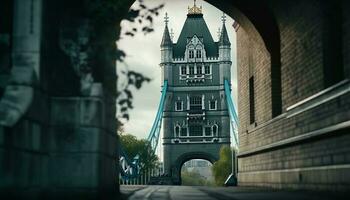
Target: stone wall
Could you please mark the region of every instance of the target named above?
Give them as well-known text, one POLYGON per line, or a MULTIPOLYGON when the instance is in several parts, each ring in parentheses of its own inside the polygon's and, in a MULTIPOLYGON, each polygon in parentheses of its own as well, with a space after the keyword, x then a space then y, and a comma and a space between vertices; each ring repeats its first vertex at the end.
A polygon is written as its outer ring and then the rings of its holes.
POLYGON ((342 38, 346 38, 348 28, 344 26, 348 20, 348 14, 343 13, 342 18, 333 19, 329 13, 336 9, 338 5, 322 1, 311 1, 275 2, 271 1, 270 5, 276 19, 280 33, 280 37, 282 96, 282 113, 274 118, 270 112, 273 102, 268 94, 271 92, 271 69, 270 60, 273 52, 264 47, 267 40, 258 32, 251 31, 251 27, 242 23, 237 32, 238 71, 239 85, 239 115, 240 121, 239 136, 240 140, 239 167, 239 185, 268 186, 282 188, 338 190, 346 190, 350 185, 345 177, 349 177, 349 158, 350 150, 348 146, 349 141, 350 97, 350 86, 347 74, 348 56, 339 49, 336 43, 342 43, 342 51, 347 51, 349 45, 342 38), (250 124, 249 101, 249 78, 254 74, 255 98, 255 123, 250 124), (335 30, 343 30, 343 34, 336 36, 335 30), (344 65, 339 60, 344 59, 344 65))
POLYGON ((66 1, 50 1, 36 0, 30 1, 16 0, 13 4, 13 32, 11 36, 11 72, 9 81, 4 85, 4 91, 1 95, 0 102, 0 197, 12 197, 32 199, 75 198, 85 197, 87 199, 118 195, 118 173, 117 160, 118 156, 115 114, 115 70, 114 59, 109 56, 111 52, 110 45, 92 38, 87 27, 92 25, 87 17, 82 16, 79 9, 84 9, 84 5, 77 6, 73 3, 66 1), (83 48, 79 49, 79 54, 70 51, 67 41, 72 45, 87 45, 78 42, 83 38, 90 42, 89 46, 93 51, 97 49, 105 53, 102 60, 87 54, 83 48), (87 56, 88 60, 96 65, 107 74, 101 79, 96 72, 91 70, 91 63, 87 65, 84 59, 74 57, 74 55, 87 56), (67 5, 77 13, 73 13, 67 9, 67 5), (66 20, 67 16, 71 21, 66 20))

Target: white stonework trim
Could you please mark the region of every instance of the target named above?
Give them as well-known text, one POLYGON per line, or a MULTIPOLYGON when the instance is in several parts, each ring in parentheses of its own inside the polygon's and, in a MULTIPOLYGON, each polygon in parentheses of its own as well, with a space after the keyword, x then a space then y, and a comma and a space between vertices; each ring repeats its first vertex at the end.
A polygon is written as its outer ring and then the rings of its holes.
POLYGON ((341 164, 339 165, 330 165, 311 167, 295 168, 289 169, 285 169, 269 170, 255 171, 243 172, 239 172, 237 173, 244 174, 257 174, 270 173, 287 172, 291 172, 308 171, 325 170, 329 170, 344 169, 348 169, 350 168, 350 164, 341 164))
POLYGON ((187 95, 187 110, 191 109, 190 108, 190 104, 189 95, 187 95))
MULTIPOLYGON (((216 140, 215 144, 229 144, 229 139, 225 138, 209 137, 201 137, 204 139, 201 141, 191 141, 190 142, 191 138, 181 138, 181 140, 179 138, 171 139, 170 138, 170 143, 175 143, 175 141, 176 141, 181 144, 181 143, 184 144, 190 143, 191 144, 197 144, 210 143, 214 143, 215 139, 216 140), (212 140, 208 141, 205 139, 209 139, 207 138, 212 138, 212 140), (186 141, 181 141, 182 140, 183 140, 186 139, 186 141)), ((169 142, 165 142, 162 144, 169 144, 169 142)))
POLYGON ((205 97, 203 93, 202 95, 202 108, 204 111, 205 107, 205 97))
POLYGON ((293 143, 302 141, 308 139, 325 134, 332 132, 337 133, 333 131, 339 130, 350 127, 350 120, 348 121, 342 122, 335 125, 330 126, 304 134, 285 139, 274 143, 263 146, 244 152, 238 154, 239 157, 244 156, 251 154, 255 154, 255 153, 263 151, 282 146, 293 143))
POLYGON ((224 86, 223 85, 217 86, 204 85, 202 86, 193 86, 189 88, 188 86, 178 87, 173 87, 169 86, 168 89, 169 87, 168 91, 175 91, 173 92, 181 91, 179 92, 184 91, 205 91, 214 90, 212 91, 220 90, 224 90, 224 86))

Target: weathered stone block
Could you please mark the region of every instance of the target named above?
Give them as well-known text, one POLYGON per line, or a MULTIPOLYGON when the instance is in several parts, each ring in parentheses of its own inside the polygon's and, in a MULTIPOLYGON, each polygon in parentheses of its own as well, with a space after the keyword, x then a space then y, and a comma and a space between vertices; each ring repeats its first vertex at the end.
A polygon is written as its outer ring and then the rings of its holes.
POLYGON ((74 126, 80 124, 80 105, 79 98, 52 98, 51 101, 51 115, 50 117, 51 121, 51 125, 55 125, 74 126))
POLYGON ((50 181, 51 185, 55 187, 83 188, 95 188, 99 186, 99 180, 101 173, 99 169, 100 159, 103 155, 96 153, 89 152, 73 153, 73 152, 69 154, 65 153, 59 153, 53 154, 50 158, 49 164, 50 176, 51 174, 50 181))
POLYGON ((93 127, 73 127, 65 126, 67 127, 59 126, 54 126, 50 128, 50 151, 55 152, 67 152, 65 153, 73 152, 71 153, 78 152, 100 152, 100 138, 104 135, 103 130, 93 127))
POLYGON ((95 98, 81 98, 79 102, 80 102, 80 124, 83 126, 87 126, 104 127, 105 117, 107 117, 103 114, 105 114, 104 108, 105 110, 104 103, 100 98, 93 97, 95 98))

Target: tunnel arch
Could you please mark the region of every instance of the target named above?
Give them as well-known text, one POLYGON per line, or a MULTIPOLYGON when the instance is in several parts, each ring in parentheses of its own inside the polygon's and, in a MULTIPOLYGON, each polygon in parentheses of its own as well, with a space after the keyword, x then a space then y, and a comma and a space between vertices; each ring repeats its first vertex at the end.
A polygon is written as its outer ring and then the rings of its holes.
MULTIPOLYGON (((67 189, 85 188, 87 181, 79 177, 90 177, 96 181, 91 187, 90 191, 101 191, 101 189, 116 192, 115 179, 112 174, 116 172, 115 151, 117 145, 115 133, 115 104, 113 95, 103 97, 110 102, 104 103, 96 92, 90 102, 95 103, 98 112, 85 102, 89 98, 78 93, 79 77, 75 76, 68 59, 59 47, 58 34, 64 15, 74 14, 72 18, 92 19, 85 13, 76 12, 86 9, 82 4, 66 0, 60 1, 43 1, 43 5, 38 5, 38 1, 30 1, 34 6, 23 6, 26 12, 16 12, 18 15, 15 21, 24 29, 23 23, 28 21, 19 19, 33 19, 29 15, 34 14, 36 20, 30 20, 34 25, 43 24, 40 39, 40 64, 33 64, 30 60, 18 58, 15 64, 26 70, 33 65, 39 68, 40 82, 30 76, 24 80, 19 71, 10 72, 13 79, 5 88, 23 86, 33 88, 34 94, 29 104, 17 101, 26 96, 14 89, 9 96, 5 93, 0 102, 0 109, 4 115, 0 115, 1 126, 0 133, 6 133, 5 142, 5 152, 8 159, 6 164, 8 172, 4 186, 17 187, 16 192, 24 189, 13 184, 22 180, 15 176, 23 173, 23 178, 34 177, 45 187, 47 183, 53 188, 69 183, 67 189), (68 176, 74 169, 76 159, 70 159, 68 152, 73 149, 78 154, 85 153, 80 158, 95 165, 81 165, 76 176, 68 176), (16 166, 27 166, 30 160, 30 166, 38 165, 49 166, 48 173, 39 173, 34 169, 20 168, 16 166), (19 104, 23 105, 18 116, 5 115, 16 109, 19 104), (88 132, 92 137, 85 137, 84 141, 90 145, 82 145, 77 141, 88 132), (2 109, 7 105, 3 101, 5 97, 11 97, 12 107, 2 109), (22 141, 29 149, 17 148, 15 141, 22 141), (60 117, 57 113, 70 112, 71 116, 60 117), (22 154, 31 159, 18 158, 15 154, 22 154), (89 141, 110 141, 101 144, 89 141), (26 10, 38 8, 34 13, 26 10), (67 174, 56 173, 58 169, 67 174), (35 140, 34 144, 25 143, 35 140), (57 151, 60 155, 50 154, 57 151), (52 143, 52 149, 46 147, 52 143), (47 155, 52 156, 48 161, 47 155), (43 12, 36 12, 42 8, 43 12), (48 137, 42 137, 47 133, 48 137), (93 124, 94 130, 90 129, 93 124), (9 119, 13 120, 10 124, 9 119)), ((343 1, 336 1, 336 5, 330 5, 325 1, 295 1, 291 2, 250 0, 222 1, 206 0, 211 4, 227 13, 239 22, 241 28, 246 31, 250 38, 258 42, 269 54, 271 69, 276 68, 276 73, 270 77, 278 83, 278 71, 283 64, 283 74, 289 79, 304 78, 301 84, 305 85, 303 93, 296 95, 299 85, 292 87, 293 83, 283 80, 283 107, 288 112, 288 107, 292 111, 300 108, 301 103, 315 104, 303 100, 321 91, 323 93, 312 97, 314 101, 318 101, 328 93, 322 90, 328 85, 334 84, 334 80, 326 80, 326 84, 322 83, 327 76, 327 72, 339 70, 341 77, 335 81, 350 77, 349 52, 349 15, 347 11, 350 3, 343 1), (306 73, 302 70, 297 73, 290 75, 288 71, 297 68, 307 68, 306 73), (298 59, 298 64, 284 58, 289 54, 298 59), (316 44, 307 40, 316 38, 311 34, 320 33, 316 44), (308 77, 309 71, 316 72, 318 77, 308 77), (303 10, 296 16, 289 16, 292 12, 303 10), (286 34, 284 29, 290 29, 295 34, 286 34), (308 54, 306 51, 321 55, 318 57, 308 54), (311 35, 300 39, 304 33, 311 35), (285 45, 288 40, 294 45, 285 45), (300 53, 298 47, 305 48, 300 53), (299 4, 290 8, 294 2, 299 4), (334 60, 336 67, 331 68, 334 60), (336 14, 333 19, 328 17, 336 14), (325 71, 319 70, 326 67, 325 71), (333 6, 337 9, 329 9, 333 6), (331 14, 326 14, 330 10, 331 14)), ((343 133, 338 125, 349 119, 343 116, 350 110, 342 108, 343 105, 349 105, 348 96, 338 93, 339 97, 334 97, 337 102, 326 102, 321 106, 311 108, 288 118, 282 117, 264 124, 250 132, 246 129, 240 130, 240 135, 246 140, 241 140, 240 169, 242 173, 241 183, 248 185, 307 188, 339 189, 340 179, 336 183, 318 178, 329 176, 329 172, 319 167, 318 160, 324 157, 342 156, 338 149, 347 147, 341 141, 348 141, 348 136, 339 137, 336 133, 343 133), (318 176, 311 179, 303 178, 303 184, 294 184, 289 181, 288 172, 298 168, 299 177, 307 177, 312 170, 304 170, 313 166, 320 171, 318 176), (328 134, 316 139, 294 140, 306 136, 311 132, 320 131, 328 134), (326 114, 327 121, 319 116, 306 117, 310 112, 326 114), (294 154, 292 162, 287 161, 284 155, 299 152, 302 154, 294 154), (306 154, 316 159, 311 164, 305 157, 299 156, 306 154), (271 165, 261 165, 261 161, 267 161, 266 157, 272 158, 271 165), (324 151, 320 148, 329 144, 339 144, 324 151), (263 140, 255 141, 256 136, 264 136, 263 140), (262 177, 266 177, 265 182, 258 182, 262 177), (271 174, 280 169, 281 174, 271 174), (327 113, 329 109, 337 113, 327 113), (314 183, 324 181, 318 185, 314 183), (330 126, 332 131, 328 131, 330 126)), ((124 0, 118 6, 118 12, 113 12, 113 26, 102 29, 95 35, 98 39, 93 43, 99 47, 94 50, 101 56, 93 59, 96 66, 94 76, 99 83, 98 88, 115 90, 115 83, 107 84, 115 81, 114 57, 107 54, 115 51, 115 40, 120 30, 116 28, 134 1, 124 0), (102 37, 110 34, 114 37, 102 37)), ((348 79, 344 82, 334 86, 333 91, 344 91, 342 87, 348 86, 348 79)), ((348 161, 337 161, 321 163, 332 167, 338 164, 348 164, 348 161)), ((28 182, 22 186, 29 187, 37 187, 37 183, 28 182)), ((342 171, 335 169, 334 174, 341 175, 342 171)), ((27 34, 27 29, 20 33, 27 34)), ((26 50, 20 45, 19 50, 26 50)), ((46 191, 41 188, 36 191, 46 191)), ((71 24, 73 29, 78 28, 71 24)))
POLYGON ((200 159, 208 161, 212 164, 213 164, 219 159, 218 155, 213 155, 212 153, 206 152, 187 152, 189 153, 185 153, 179 156, 173 164, 172 168, 172 172, 173 182, 175 185, 181 185, 182 180, 181 179, 181 169, 185 162, 195 159, 200 159))
MULTIPOLYGON (((261 61, 267 63, 264 67, 268 68, 271 72, 269 79, 271 80, 270 103, 269 108, 271 113, 268 119, 263 119, 266 121, 282 113, 281 90, 281 74, 280 35, 278 26, 274 15, 266 2, 253 1, 249 3, 241 2, 218 2, 211 0, 205 0, 211 5, 224 12, 235 20, 240 25, 237 27, 233 27, 237 30, 240 29, 244 29, 250 41, 260 49, 266 57, 261 61), (254 4, 250 3, 254 2, 254 4)), ((183 161, 180 165, 176 164, 171 170, 172 175, 174 173, 176 177, 179 177, 177 182, 181 183, 180 173, 182 164, 187 161, 183 161)), ((132 1, 128 6, 130 6, 136 1, 132 1)), ((186 160, 196 159, 195 157, 189 158, 186 160)), ((236 59, 241 59, 238 55, 236 59)), ((175 163, 181 162, 179 160, 175 163)))

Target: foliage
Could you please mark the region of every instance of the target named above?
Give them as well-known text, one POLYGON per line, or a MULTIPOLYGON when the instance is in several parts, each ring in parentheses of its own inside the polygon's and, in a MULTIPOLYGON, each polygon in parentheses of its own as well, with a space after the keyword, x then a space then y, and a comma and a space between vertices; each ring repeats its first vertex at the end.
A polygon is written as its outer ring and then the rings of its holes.
POLYGON ((230 147, 226 146, 222 146, 220 150, 220 157, 218 161, 214 163, 212 167, 212 171, 214 176, 215 182, 215 184, 219 186, 223 186, 227 178, 231 173, 232 161, 232 154, 230 147))
MULTIPOLYGON (((159 15, 159 10, 163 8, 164 4, 153 7, 149 7, 145 5, 143 0, 137 0, 132 8, 129 7, 135 2, 131 0, 83 0, 84 3, 80 3, 81 6, 85 5, 87 9, 86 15, 91 17, 91 22, 93 26, 93 30, 92 32, 97 40, 96 43, 103 44, 113 55, 106 55, 112 57, 117 61, 124 62, 126 54, 122 49, 117 49, 115 41, 117 41, 124 36, 134 37, 136 33, 141 32, 145 35, 154 31, 153 24, 153 17, 159 15), (122 30, 119 23, 124 20, 134 23, 129 30, 122 30)), ((121 79, 126 79, 126 85, 122 88, 118 88, 117 91, 111 94, 116 94, 117 103, 117 125, 122 124, 122 119, 129 120, 129 109, 133 109, 133 96, 130 88, 140 89, 143 84, 150 81, 148 77, 136 71, 126 69, 122 73, 117 75, 117 82, 121 79)), ((106 89, 115 88, 115 83, 111 83, 111 80, 105 80, 106 89)), ((95 69, 100 74, 104 73, 100 71, 103 68, 97 65, 95 65, 100 67, 95 69)), ((103 55, 100 59, 104 59, 106 53, 102 52, 97 55, 103 55)), ((99 48, 97 50, 93 52, 99 52, 99 48)), ((111 69, 106 71, 108 71, 112 73, 111 69)), ((114 62, 113 64, 110 66, 114 66, 114 62)))
POLYGON ((182 185, 197 186, 212 186, 213 184, 213 183, 205 178, 206 177, 201 176, 199 172, 194 170, 193 171, 183 170, 181 172, 182 185))
POLYGON ((134 136, 130 134, 121 134, 120 137, 120 142, 126 152, 131 159, 137 155, 141 156, 140 157, 140 163, 142 167, 143 165, 143 170, 152 169, 158 165, 158 158, 154 153, 151 148, 148 141, 144 139, 138 139, 134 136))
MULTIPOLYGON (((132 99, 133 101, 133 96, 130 88, 140 89, 145 82, 150 82, 151 79, 138 72, 130 70, 127 67, 119 76, 124 76, 124 79, 126 79, 126 83, 124 87, 119 89, 117 93, 117 102, 119 106, 118 113, 118 123, 122 125, 121 119, 129 120, 128 110, 133 108, 132 99)), ((164 4, 151 8, 147 7, 143 2, 143 0, 138 0, 136 6, 130 9, 128 13, 124 17, 124 19, 130 22, 135 23, 137 22, 142 28, 139 30, 136 25, 132 26, 130 30, 124 30, 121 35, 133 37, 136 33, 140 31, 145 34, 145 35, 154 31, 153 24, 153 16, 159 16, 159 10, 163 8, 164 4)), ((116 58, 118 62, 123 62, 126 55, 123 50, 118 49, 116 52, 116 58)), ((120 77, 116 78, 120 80, 120 77)))

